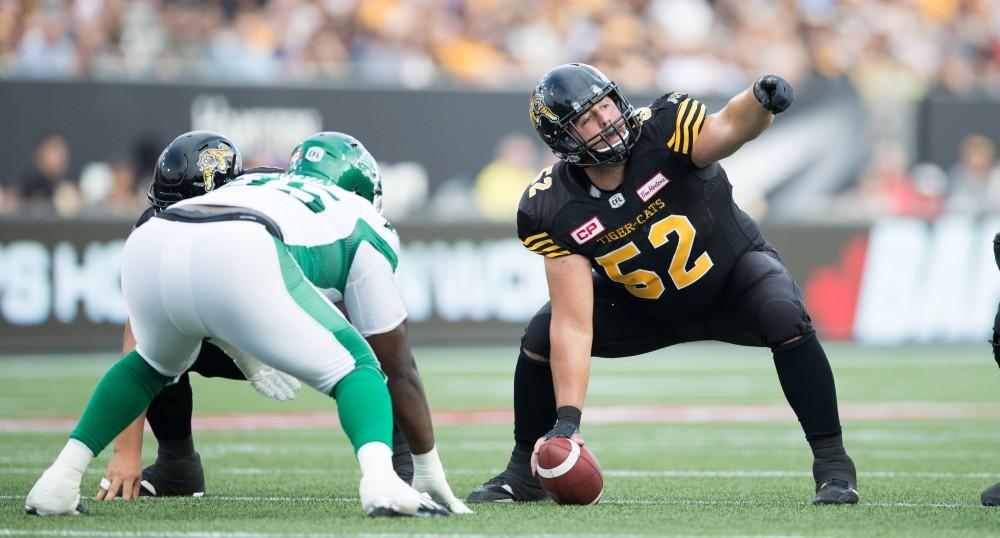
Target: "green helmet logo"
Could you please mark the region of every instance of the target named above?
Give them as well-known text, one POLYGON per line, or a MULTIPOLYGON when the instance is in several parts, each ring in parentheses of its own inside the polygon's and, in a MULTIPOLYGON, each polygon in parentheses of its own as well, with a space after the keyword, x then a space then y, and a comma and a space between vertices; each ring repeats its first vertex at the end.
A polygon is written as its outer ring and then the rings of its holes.
POLYGON ((377 164, 374 158, 357 139, 349 135, 336 132, 321 132, 304 139, 293 151, 287 168, 287 172, 317 179, 337 186, 345 190, 356 193, 371 202, 377 211, 381 212, 381 198, 382 192, 381 179, 377 164))

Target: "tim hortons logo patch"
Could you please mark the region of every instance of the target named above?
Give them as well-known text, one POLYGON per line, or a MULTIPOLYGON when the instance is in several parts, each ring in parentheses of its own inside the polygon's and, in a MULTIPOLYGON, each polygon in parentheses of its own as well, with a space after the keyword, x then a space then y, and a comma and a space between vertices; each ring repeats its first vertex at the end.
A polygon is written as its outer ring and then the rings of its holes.
POLYGON ((595 216, 570 233, 577 243, 582 245, 596 236, 605 230, 605 227, 596 216, 595 216))
POLYGON ((670 180, 658 171, 655 175, 637 189, 637 194, 644 203, 649 200, 667 184, 670 180))

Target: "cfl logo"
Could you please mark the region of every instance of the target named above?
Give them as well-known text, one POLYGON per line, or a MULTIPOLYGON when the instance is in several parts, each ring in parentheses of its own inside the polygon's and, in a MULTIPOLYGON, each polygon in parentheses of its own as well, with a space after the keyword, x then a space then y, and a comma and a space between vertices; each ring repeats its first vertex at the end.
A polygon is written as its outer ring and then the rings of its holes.
POLYGON ((596 216, 571 232, 572 237, 577 244, 583 244, 590 240, 605 230, 604 226, 596 216))
POLYGON ((625 199, 622 193, 617 193, 609 198, 609 203, 612 208, 618 208, 625 204, 625 199))

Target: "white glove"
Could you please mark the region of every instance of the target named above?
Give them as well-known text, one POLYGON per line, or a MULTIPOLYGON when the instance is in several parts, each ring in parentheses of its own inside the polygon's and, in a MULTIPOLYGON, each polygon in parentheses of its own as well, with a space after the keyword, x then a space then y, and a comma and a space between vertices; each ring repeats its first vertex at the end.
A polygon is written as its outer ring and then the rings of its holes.
POLYGON ((413 483, 412 487, 420 492, 429 494, 432 499, 445 506, 454 514, 469 514, 474 513, 463 502, 454 495, 446 479, 443 467, 435 448, 424 454, 413 454, 412 457, 414 466, 413 483))
POLYGON ((301 388, 301 383, 294 377, 266 365, 239 349, 223 341, 216 339, 210 339, 209 341, 224 351, 244 374, 255 390, 262 395, 281 401, 293 400, 296 392, 301 388))

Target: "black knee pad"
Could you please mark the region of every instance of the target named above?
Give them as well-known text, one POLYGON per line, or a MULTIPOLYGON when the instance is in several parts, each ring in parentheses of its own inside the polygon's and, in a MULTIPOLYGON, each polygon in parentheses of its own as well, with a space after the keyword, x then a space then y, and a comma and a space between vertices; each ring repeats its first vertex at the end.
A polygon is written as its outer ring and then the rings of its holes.
POLYGON ((551 311, 547 304, 531 319, 525 330, 521 340, 521 348, 546 358, 550 356, 550 342, 549 333, 551 318, 551 311))
POLYGON ((764 303, 759 310, 759 330, 764 341, 767 346, 774 348, 794 338, 803 336, 813 332, 809 317, 801 302, 785 298, 778 298, 764 303))

